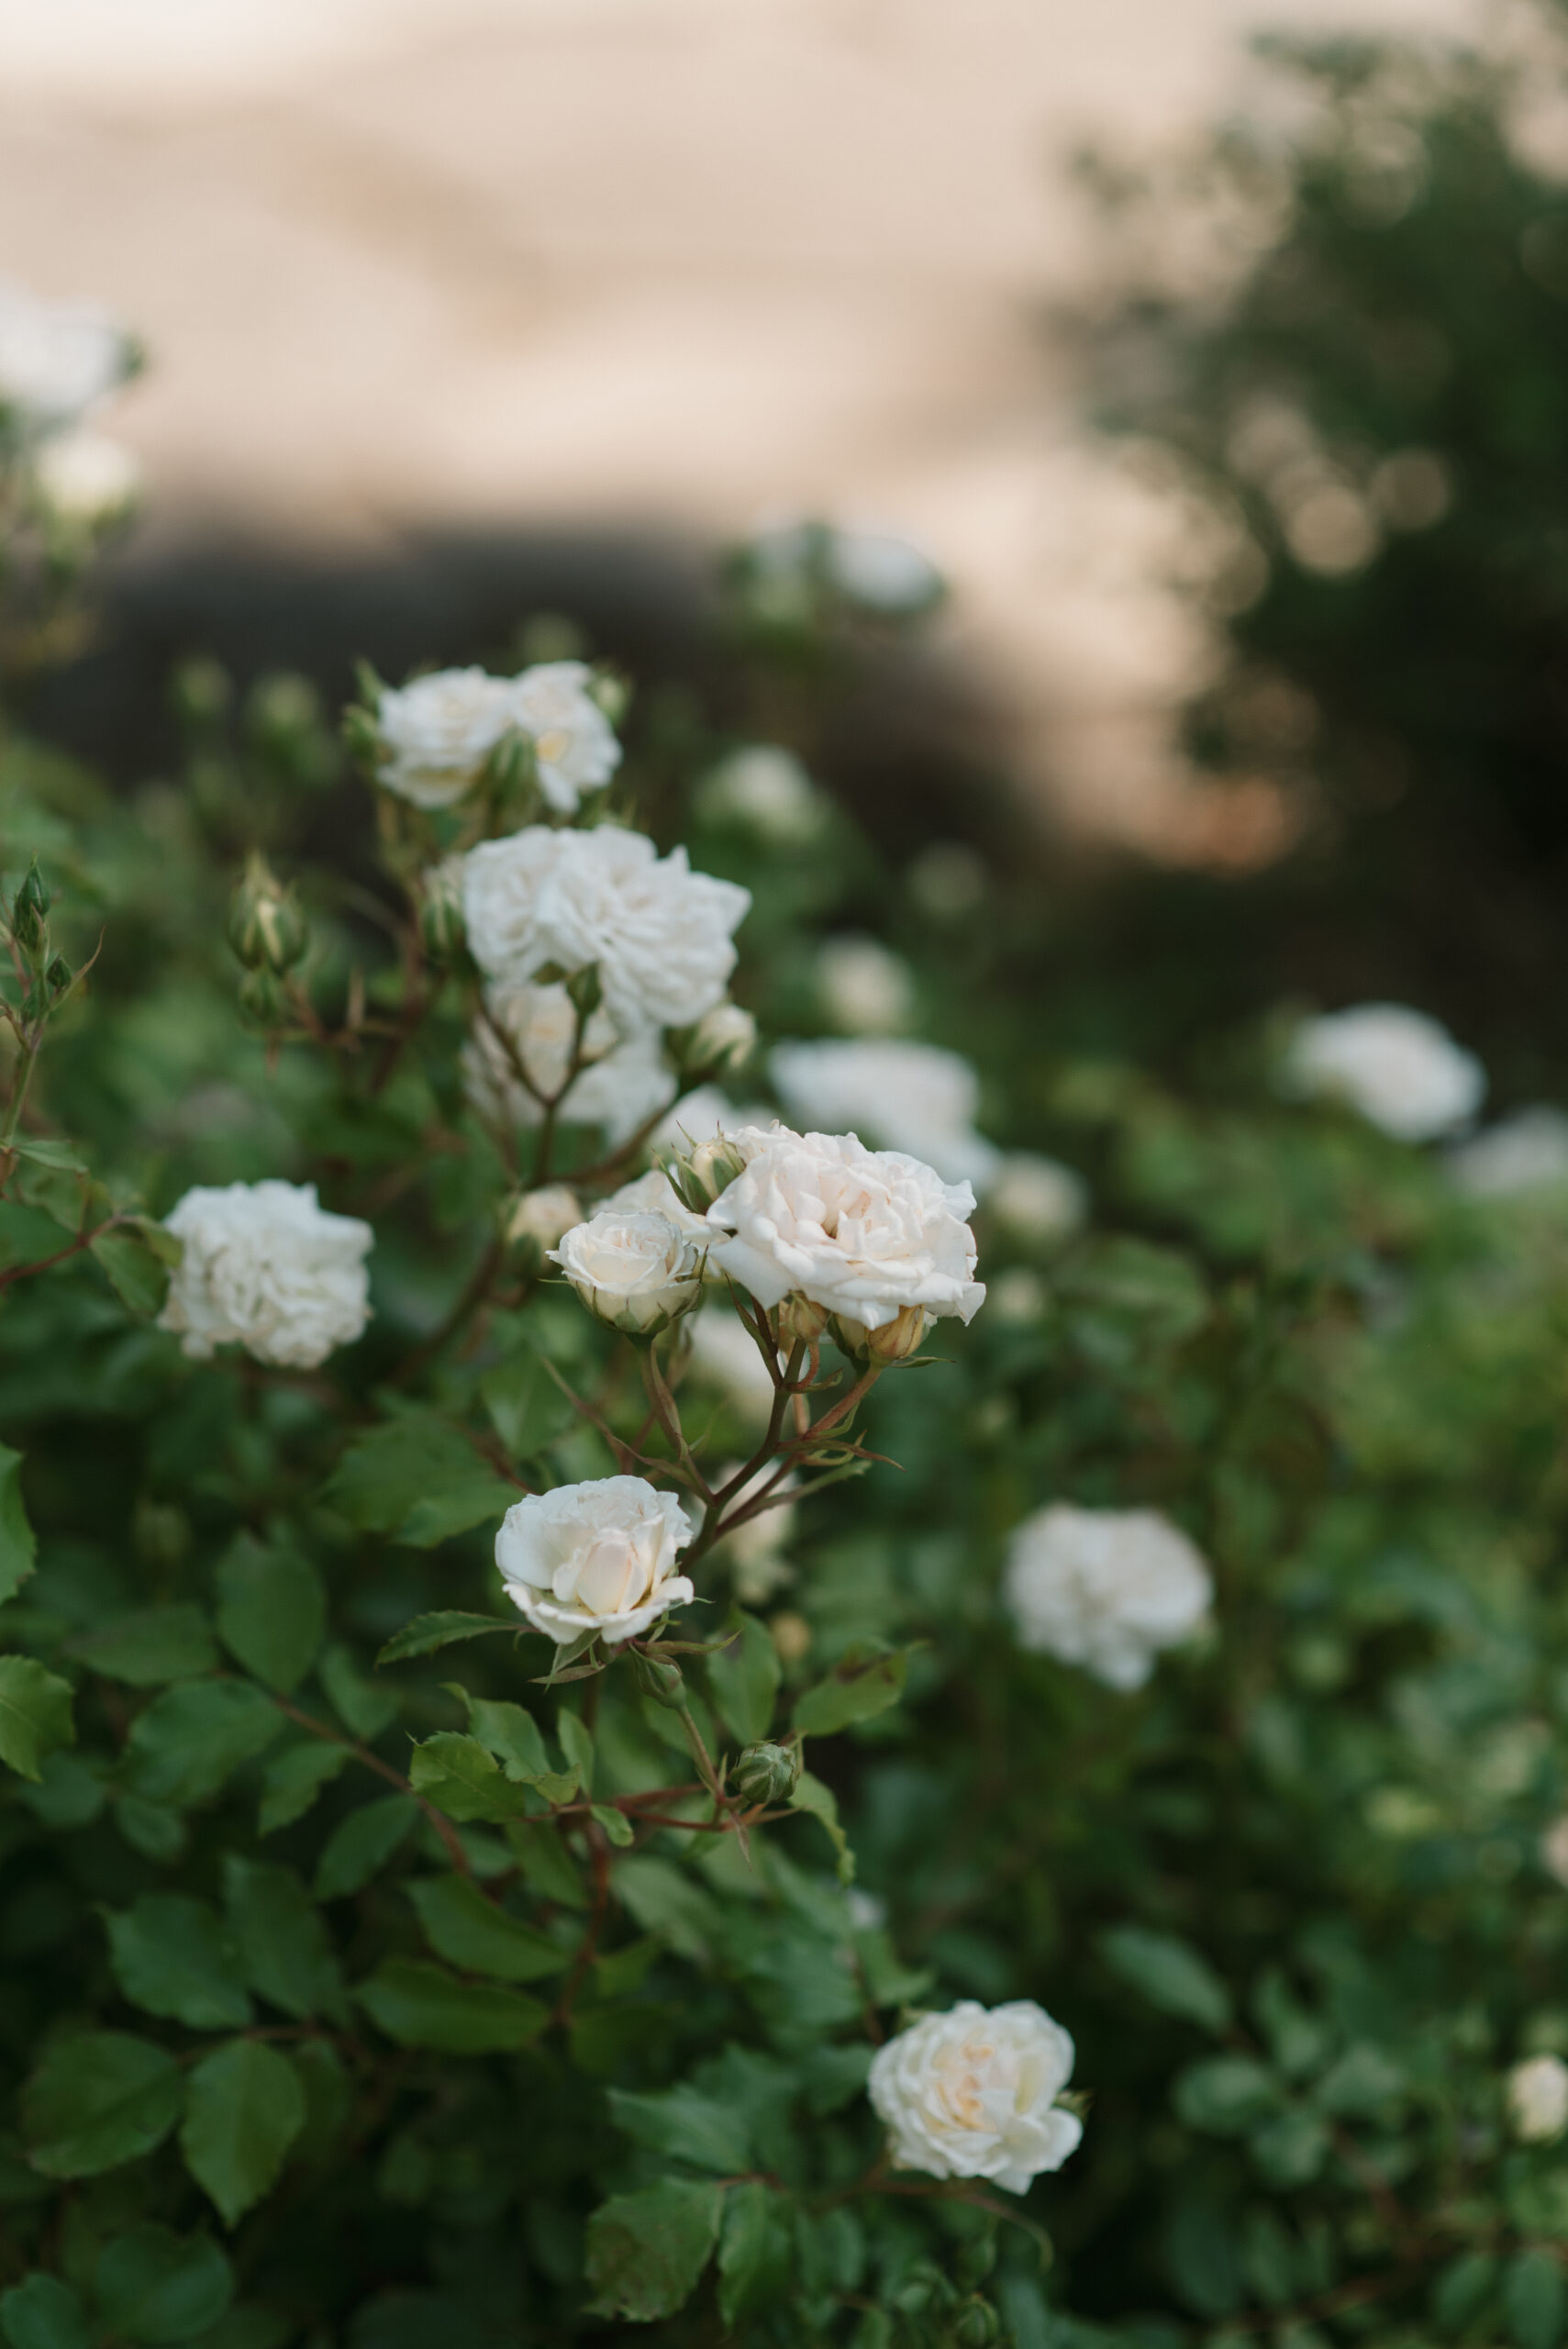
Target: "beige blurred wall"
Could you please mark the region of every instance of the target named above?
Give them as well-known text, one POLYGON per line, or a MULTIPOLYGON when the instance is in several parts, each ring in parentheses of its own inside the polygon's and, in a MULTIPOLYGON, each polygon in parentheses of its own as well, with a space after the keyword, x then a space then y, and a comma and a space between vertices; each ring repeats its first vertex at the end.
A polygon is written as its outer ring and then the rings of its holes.
MULTIPOLYGON (((1166 714, 1205 649, 1158 577, 1162 523, 1144 496, 1084 452, 1040 320, 1041 304, 1086 282, 1095 248, 1060 160, 1082 134, 1165 139, 1236 99, 1257 0, 0 0, 0 267, 56 293, 102 295, 146 335, 153 363, 116 419, 150 467, 159 537, 226 524, 289 540, 375 544, 422 520, 646 522, 723 534, 781 505, 842 509, 898 523, 929 545, 959 586, 950 636, 1011 707, 1021 749, 1106 829, 1140 833, 1164 821, 1166 714)), ((1448 0, 1292 0, 1290 23, 1440 25, 1448 0)))

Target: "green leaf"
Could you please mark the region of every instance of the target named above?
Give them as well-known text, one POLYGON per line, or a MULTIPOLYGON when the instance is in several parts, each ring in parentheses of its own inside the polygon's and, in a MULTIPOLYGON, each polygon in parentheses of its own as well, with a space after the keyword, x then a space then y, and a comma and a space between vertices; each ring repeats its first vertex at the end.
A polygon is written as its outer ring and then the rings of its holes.
POLYGON ((630 1848, 635 1840, 635 1830, 631 1820, 625 1812, 610 1805, 593 1805, 590 1815, 601 1828, 611 1844, 619 1849, 630 1848))
POLYGON ((493 1632, 520 1632, 524 1627, 520 1622, 458 1611, 443 1611, 419 1615, 383 1646, 376 1659, 377 1668, 407 1658, 429 1653, 454 1642, 493 1632))
POLYGON ((378 1686, 361 1669, 350 1649, 339 1642, 328 1646, 318 1664, 318 1679, 339 1717, 356 1739, 370 1742, 397 1717, 401 1702, 395 1691, 378 1686))
POLYGON ((557 1717, 557 1734, 569 1766, 573 1769, 584 1793, 592 1794, 595 1768, 595 1750, 593 1737, 580 1718, 563 1705, 557 1717))
POLYGON ((258 1995, 296 2020, 310 2020, 319 2013, 340 2021, 346 2013, 341 1980, 326 1925, 294 1870, 286 1866, 252 1862, 230 1854, 224 1862, 225 1903, 245 1979, 258 1995))
POLYGON ((789 1807, 815 1817, 828 1833, 837 1854, 837 1873, 840 1882, 847 1885, 853 1882, 857 1864, 839 1819, 837 1800, 831 1789, 811 1773, 802 1770, 795 1789, 789 1799, 789 1807))
POLYGON ((1553 2253, 1543 2249, 1521 2252, 1508 2262, 1503 2279, 1503 2305, 1510 2337, 1519 2349, 1558 2349, 1568 2308, 1568 2293, 1562 2267, 1553 2253))
POLYGON ((414 1547, 430 1547, 484 1520, 497 1520, 517 1497, 517 1490, 481 1461, 465 1433, 428 1414, 410 1411, 361 1437, 344 1454, 327 1488, 325 1498, 354 1525, 414 1547))
POLYGON ((203 1675, 216 1669, 220 1659, 202 1609, 192 1602, 134 1610, 74 1637, 64 1651, 98 1674, 139 1687, 203 1675))
POLYGON ((527 1344, 484 1376, 479 1391, 499 1437, 509 1453, 523 1462, 536 1457, 573 1426, 578 1415, 569 1397, 564 1395, 539 1353, 527 1344))
POLYGON ((354 1993, 379 2028, 398 2044, 461 2054, 511 2051, 528 2044, 545 2028, 550 2010, 542 2003, 518 1991, 495 1985, 464 1983, 431 1961, 390 1957, 354 1993))
POLYGON ((1221 2054, 1190 2065, 1179 2075, 1173 2086, 1173 2099, 1179 2117, 1187 2126, 1214 2134, 1238 2135, 1246 2133, 1273 2110, 1282 2100, 1283 2086, 1267 2065, 1243 2054, 1221 2054))
POLYGON ((324 1786, 336 1778, 352 1756, 347 1745, 309 1738, 289 1747, 270 1760, 263 1774, 258 1831, 262 1837, 295 1821, 312 1807, 324 1786))
POLYGON ((169 1262, 151 1239, 149 1230, 139 1220, 124 1222, 92 1241, 89 1251, 124 1305, 137 1316, 150 1319, 161 1310, 167 1296, 170 1274, 169 1262))
POLYGON ((95 2286, 100 2311, 112 2334, 134 2343, 155 2344, 188 2342, 223 2317, 232 2295, 232 2274, 222 2250, 206 2233, 182 2238, 165 2225, 145 2221, 107 2245, 98 2263, 95 2286))
POLYGON ((532 1820, 511 1822, 506 1832, 526 1884, 542 1898, 570 1908, 586 1908, 589 1895, 580 1872, 561 1834, 548 1816, 532 1820))
POLYGON ((67 2284, 46 2273, 35 2272, 0 2296, 0 2328, 10 2349, 89 2349, 89 2334, 85 2312, 78 2295, 67 2284))
POLYGON ((772 1722, 781 1673, 780 1658, 767 1626, 752 1615, 737 1611, 730 1627, 738 1627, 738 1635, 728 1645, 706 1658, 706 1673, 712 1702, 725 1726, 742 1745, 764 1739, 772 1722))
POLYGON ((751 2165, 751 2153, 745 2114, 684 2083, 666 2090, 639 2093, 608 2090, 608 2101, 612 2119, 637 2144, 723 2176, 741 2172, 751 2165))
POLYGON ((286 2349, 297 2337, 296 2327, 279 2310, 258 2302, 248 2302, 231 2308, 217 2325, 203 2332, 192 2345, 192 2349, 286 2349))
POLYGON ((468 1709, 470 1731, 503 1765, 508 1776, 524 1783, 533 1783, 551 1774, 552 1767, 539 1720, 524 1708, 513 1702, 473 1698, 463 1689, 460 1691, 468 1709))
POLYGON ((24 1455, 0 1443, 0 1604, 12 1598, 36 1568, 36 1538, 26 1513, 19 1482, 24 1455))
POLYGON ((650 2322, 672 2315, 684 2306, 700 2279, 717 2241, 725 2192, 717 2185, 670 2178, 639 2192, 611 2198, 589 2219, 585 2261, 587 2279, 595 2293, 589 2312, 650 2322))
POLYGON ((134 1849, 158 1865, 174 1865, 183 1855, 188 1840, 185 1823, 178 1812, 130 1794, 124 1794, 115 1807, 115 1819, 122 1834, 134 1849))
POLYGON ((216 1570, 218 1598, 217 1620, 219 1636, 241 1665, 270 1687, 286 1696, 305 1678, 317 1655, 326 1626, 327 1600, 321 1578, 313 1564, 298 1551, 278 1541, 264 1545, 247 1534, 239 1537, 216 1570))
POLYGON ((1207 1960, 1194 1946, 1173 1936, 1135 1926, 1111 1928, 1100 1937, 1099 1948, 1106 1962, 1119 1978, 1137 1989, 1159 2010, 1196 2023, 1218 2034, 1229 2026, 1232 2009, 1229 1989, 1207 1960))
POLYGON ((572 1954, 530 1925, 512 1916, 485 1897, 471 1880, 454 1873, 415 1880, 406 1886, 426 1936, 438 1954, 460 1968, 509 1982, 528 1982, 564 1969, 572 1954))
POLYGON ((758 2180, 747 2180, 727 2190, 718 2259, 720 2314, 727 2327, 733 2327, 742 2316, 758 2310, 768 2304, 785 2305, 793 2246, 781 2198, 758 2180))
POLYGON ((289 2057, 261 2042, 236 2038, 204 2058, 191 2073, 180 2144, 187 2167, 218 2210, 228 2228, 272 2188, 307 2116, 305 2092, 289 2057))
POLYGON ((0 1654, 0 1759, 27 1779, 38 1781, 44 1758, 53 1750, 75 1742, 71 1686, 29 1657, 0 1654))
POLYGON ((62 2041, 51 2048, 20 2092, 21 2128, 32 2166, 48 2176, 68 2178, 93 2175, 141 2156, 161 2143, 179 2120, 184 2086, 179 2065, 165 2050, 142 2038, 117 2032, 88 2032, 62 2041))
POLYGON ((459 1822, 480 1820, 499 1823, 528 1814, 529 1790, 506 1776, 492 1754, 473 1736, 445 1731, 413 1747, 408 1774, 415 1790, 459 1822))
POLYGON ((670 1860, 641 1854, 617 1864, 614 1884, 618 1896, 642 1930, 658 1937, 679 1954, 703 1964, 720 1943, 723 1917, 714 1898, 697 1880, 670 1860))
POLYGON ((830 1735, 857 1721, 876 1717, 895 1705, 902 1696, 913 1645, 889 1653, 864 1642, 850 1649, 827 1679, 806 1691, 797 1699, 793 1715, 795 1728, 806 1735, 830 1735))
POLYGON ((232 1942, 216 1910, 206 1901, 176 1892, 143 1894, 127 1912, 106 1915, 113 1972, 124 1997, 148 2012, 200 2030, 242 2029, 252 2021, 250 2002, 237 1973, 232 1942))
POLYGON ((418 1806, 412 1797, 396 1794, 356 1808, 336 1825, 320 1856, 313 1888, 317 1901, 343 1898, 360 1890, 391 1857, 418 1820, 418 1806))
POLYGON ((157 1697, 134 1722, 125 1753, 124 1779, 130 1790, 150 1801, 179 1809, 191 1807, 217 1794, 233 1771, 275 1741, 284 1727, 284 1717, 261 1690, 244 1681, 218 1679, 178 1685, 157 1697))
POLYGON ((24 1804, 43 1824, 58 1831, 69 1831, 86 1825, 100 1813, 106 1798, 104 1762, 95 1756, 90 1759, 66 1749, 58 1749, 44 1760, 40 1778, 17 1789, 24 1804))

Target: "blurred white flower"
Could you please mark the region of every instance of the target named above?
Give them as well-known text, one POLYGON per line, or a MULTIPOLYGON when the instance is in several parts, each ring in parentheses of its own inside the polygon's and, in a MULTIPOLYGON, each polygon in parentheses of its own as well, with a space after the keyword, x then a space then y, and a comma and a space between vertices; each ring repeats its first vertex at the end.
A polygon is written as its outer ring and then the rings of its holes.
POLYGON ((38 440, 75 426, 131 373, 135 348, 124 328, 96 305, 53 302, 36 295, 17 282, 0 278, 0 420, 24 440, 38 440))
POLYGON ((1553 1821, 1542 1833, 1538 1848, 1542 1866, 1564 1889, 1568 1889, 1568 1814, 1553 1821))
POLYGON ((1076 1172, 1042 1154, 1016 1151, 1003 1155, 984 1185, 981 1197, 987 1213, 1017 1240, 1039 1244, 1066 1238, 1081 1227, 1089 1210, 1086 1186, 1076 1172))
POLYGON ((585 833, 535 826, 475 847, 464 861, 463 897, 470 948, 482 971, 496 985, 522 985, 549 964, 568 974, 596 964, 608 1016, 628 1036, 653 1026, 689 1026, 721 1001, 737 959, 732 935, 751 905, 748 890, 690 869, 683 848, 660 860, 653 842, 645 836, 605 824, 585 833))
POLYGON ((984 1301, 984 1286, 974 1280, 975 1245, 966 1219, 974 1204, 969 1185, 947 1186, 929 1166, 905 1153, 868 1152, 852 1135, 799 1134, 775 1124, 772 1129, 748 1128, 730 1137, 746 1157, 744 1171, 721 1193, 708 1212, 713 1263, 769 1309, 793 1294, 868 1332, 886 1330, 913 1313, 923 1320, 954 1315, 967 1322, 984 1301))
POLYGON ((1394 1004, 1373 1003, 1307 1021, 1296 1032, 1284 1063, 1284 1078, 1291 1090, 1316 1097, 1341 1099, 1389 1135, 1410 1143, 1438 1139, 1466 1125, 1479 1108, 1487 1085, 1481 1062, 1459 1046, 1440 1024, 1418 1011, 1394 1004))
POLYGON ((910 616, 927 610, 941 599, 946 588, 942 575, 922 549, 893 530, 874 526, 834 526, 828 529, 826 557, 828 578, 842 596, 871 611, 892 617, 910 616))
POLYGON ((608 1326, 627 1334, 655 1335, 695 1303, 701 1291, 702 1263, 698 1246, 673 1219, 659 1211, 624 1209, 608 1205, 568 1231, 550 1253, 588 1310, 608 1326))
POLYGON ((751 745, 732 752, 699 782, 695 796, 695 810, 706 821, 731 821, 743 825, 770 845, 785 847, 807 845, 821 835, 828 806, 797 757, 777 745, 751 745))
POLYGON ((1025 2193, 1036 2176, 1058 2169, 1082 2141, 1083 2122, 1056 2103, 1071 2077, 1075 2050, 1069 2033, 1032 2000, 1013 2001, 991 2010, 966 1999, 944 2013, 927 2015, 878 2049, 868 2076, 869 2100, 888 2130, 894 2164, 940 2178, 985 2178, 1014 2193, 1025 2193))
POLYGON ((560 814, 573 814, 583 794, 606 785, 617 770, 623 753, 614 730, 592 693, 593 670, 582 661, 566 660, 534 664, 512 681, 510 707, 512 723, 531 741, 540 787, 546 802, 560 814))
POLYGON ((773 1407, 775 1390, 759 1347, 728 1302, 706 1305, 689 1319, 692 1374, 701 1381, 724 1394, 740 1419, 756 1427, 765 1427, 773 1407))
POLYGON ((906 961, 870 936, 846 934, 823 941, 817 957, 817 990, 823 1011, 835 1028, 851 1036, 887 1034, 906 1025, 914 1010, 914 975, 906 961))
MULTIPOLYGON (((762 1606, 793 1579, 794 1570, 784 1554, 795 1531, 797 1512, 793 1501, 784 1500, 744 1523, 721 1540, 715 1553, 728 1564, 735 1595, 744 1607, 762 1606)), ((736 1502, 753 1498, 775 1474, 776 1464, 764 1464, 738 1492, 736 1502)), ((716 1490, 725 1486, 742 1464, 733 1461, 712 1473, 711 1481, 716 1490)), ((792 1472, 778 1489, 794 1491, 797 1480, 792 1472)))
POLYGON ((260 1362, 294 1368, 314 1368, 336 1348, 359 1339, 371 1315, 365 1259, 375 1236, 367 1222, 322 1210, 315 1186, 266 1180, 190 1189, 165 1219, 165 1228, 183 1243, 183 1257, 173 1272, 158 1326, 181 1335, 186 1355, 207 1360, 218 1344, 238 1343, 260 1362))
POLYGON ((737 1071, 751 1058, 756 1047, 758 1033, 755 1017, 741 1007, 725 1000, 713 1008, 678 1039, 683 1068, 699 1076, 737 1071))
POLYGON ((60 523, 83 529, 101 529, 130 513, 141 500, 146 480, 139 460, 128 448, 103 434, 83 429, 65 432, 47 441, 39 452, 33 467, 33 480, 38 492, 51 516, 60 523))
POLYGON ((545 1186, 522 1194, 516 1202, 507 1219, 506 1237, 511 1244, 530 1241, 542 1251, 554 1247, 567 1231, 582 1220, 582 1208, 575 1193, 565 1184, 545 1186))
POLYGON ((1475 1197, 1505 1198, 1568 1182, 1568 1114, 1552 1106, 1540 1105, 1520 1109, 1448 1152, 1446 1163, 1452 1180, 1461 1190, 1475 1197))
POLYGON ((1045 1310, 1047 1291, 1038 1273, 1027 1266, 1013 1266, 1004 1270, 988 1283, 987 1295, 991 1313, 997 1321, 1014 1325, 1026 1325, 1037 1321, 1045 1310))
POLYGON ((1208 1568, 1188 1538, 1156 1511, 1095 1509, 1053 1503, 1018 1524, 1009 1541, 1003 1591, 1022 1647, 1084 1667, 1113 1688, 1131 1691, 1148 1681, 1158 1651, 1181 1642, 1204 1620, 1211 1602, 1212 1582, 1208 1568))
POLYGON ((693 1538, 694 1527, 674 1496, 634 1476, 617 1475, 525 1497, 507 1509, 495 1539, 495 1560, 508 1597, 535 1629, 564 1647, 595 1634, 616 1645, 649 1628, 673 1606, 684 1605, 695 1596, 691 1580, 674 1572, 679 1551, 693 1538))
POLYGON ((999 1152, 973 1126, 979 1104, 979 1080, 973 1065, 958 1054, 912 1039, 858 1038, 779 1044, 769 1056, 769 1073, 789 1115, 802 1127, 854 1133, 881 1147, 906 1152, 934 1168, 944 1180, 984 1188, 998 1164, 999 1152))
POLYGON ((1540 2054, 1515 2065, 1507 2076, 1507 2103, 1515 2137, 1524 2143, 1549 2143, 1560 2137, 1568 2127, 1568 2066, 1555 2054, 1540 2054))
POLYGON ((513 730, 512 683, 474 666, 437 672, 415 678, 404 687, 384 689, 376 708, 376 728, 384 758, 377 777, 385 787, 419 807, 431 810, 453 804, 473 787, 488 760, 513 730))
MULTIPOLYGON (((481 1113, 509 1126, 536 1127, 545 1115, 540 1098, 551 1099, 567 1078, 577 1017, 563 983, 546 985, 490 988, 485 993, 486 1021, 477 1023, 462 1054, 465 1092, 481 1113), (514 1053, 534 1091, 519 1080, 514 1053)), ((604 1010, 592 1013, 584 1028, 584 1046, 594 1056, 561 1099, 559 1116, 571 1122, 601 1127, 612 1145, 628 1140, 670 1098, 673 1085, 657 1033, 647 1030, 622 1038, 604 1010)))

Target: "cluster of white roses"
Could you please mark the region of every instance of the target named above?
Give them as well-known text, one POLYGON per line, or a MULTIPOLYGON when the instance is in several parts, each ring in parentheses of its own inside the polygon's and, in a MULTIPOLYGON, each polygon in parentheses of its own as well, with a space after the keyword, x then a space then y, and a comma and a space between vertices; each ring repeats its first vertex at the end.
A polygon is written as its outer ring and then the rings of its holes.
POLYGON ((504 750, 527 748, 546 805, 563 817, 574 815, 584 795, 608 784, 620 763, 621 749, 606 713, 595 696, 594 672, 583 662, 570 660, 534 664, 511 678, 497 677, 476 666, 424 674, 399 689, 382 688, 375 711, 379 780, 388 790, 425 809, 447 808, 465 797, 504 750))

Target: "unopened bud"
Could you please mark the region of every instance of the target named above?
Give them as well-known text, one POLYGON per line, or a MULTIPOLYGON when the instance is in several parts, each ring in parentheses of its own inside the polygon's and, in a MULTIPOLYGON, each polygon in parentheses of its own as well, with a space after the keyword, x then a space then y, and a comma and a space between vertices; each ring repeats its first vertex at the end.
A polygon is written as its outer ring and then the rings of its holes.
POLYGON ((69 991, 74 975, 70 963, 57 953, 50 963, 45 973, 45 985, 51 1001, 57 1001, 69 991))
POLYGON ((261 852, 253 851, 231 899, 228 926, 229 943, 249 972, 284 972, 299 962, 308 945, 308 930, 291 889, 280 885, 261 852))
POLYGON ((787 1801, 797 1786, 802 1770, 799 1748, 762 1741, 744 1749, 730 1768, 729 1782, 735 1792, 748 1804, 767 1805, 787 1801))
POLYGON ((929 1312, 921 1306, 903 1307, 892 1321, 873 1330, 856 1320, 841 1316, 834 1317, 833 1330, 838 1343, 851 1359, 864 1365, 892 1366, 904 1362, 917 1352, 929 1326, 929 1312))
POLYGON ((239 984, 239 999, 241 1014, 249 1025, 263 1030, 271 1030, 287 1023, 292 1014, 285 987, 279 974, 269 969, 261 968, 246 972, 239 984))
POLYGON ((780 1344, 786 1347, 798 1343, 814 1346, 820 1339, 828 1322, 828 1309, 806 1297, 803 1292, 795 1291, 785 1297, 778 1308, 777 1322, 780 1344))
POLYGON ((26 954, 37 961, 48 953, 48 911, 52 901, 51 894, 44 885, 35 858, 16 894, 11 913, 11 930, 17 943, 26 954))
POLYGON ((977 2298, 973 2299, 960 2311, 950 2335, 954 2349, 992 2349, 1003 2338, 1000 2318, 990 2302, 977 2298))
POLYGON ((566 981, 567 995, 581 1020, 585 1023, 600 1007, 603 997, 603 989, 597 963, 585 965, 570 974, 566 981))
POLYGON ((428 960, 440 968, 450 963, 466 946, 466 926, 462 897, 460 861, 454 858, 437 865, 424 874, 420 891, 418 918, 421 941, 428 960))
POLYGON ((545 1252, 554 1247, 563 1236, 582 1220, 582 1209, 576 1196, 567 1185, 548 1186, 516 1196, 504 1208, 503 1236, 509 1246, 517 1247, 542 1264, 545 1252))
POLYGON ((734 1003, 725 1002, 715 1007, 692 1027, 670 1032, 669 1042, 684 1082, 692 1085, 702 1085, 740 1066, 751 1056, 757 1042, 757 1024, 751 1014, 734 1003))
POLYGON ((673 1661, 651 1653, 633 1652, 631 1659, 635 1677, 642 1693, 653 1700, 672 1709, 680 1709, 686 1702, 682 1670, 673 1661))
POLYGON ((680 1202, 691 1212, 701 1216, 744 1170, 747 1162, 744 1154, 729 1138, 721 1133, 679 1154, 673 1154, 662 1161, 666 1175, 680 1202))

